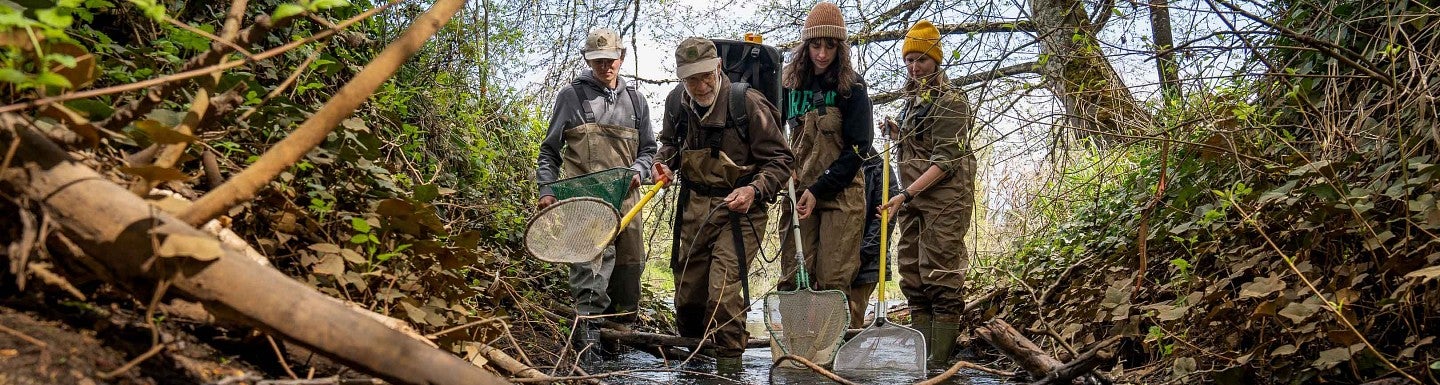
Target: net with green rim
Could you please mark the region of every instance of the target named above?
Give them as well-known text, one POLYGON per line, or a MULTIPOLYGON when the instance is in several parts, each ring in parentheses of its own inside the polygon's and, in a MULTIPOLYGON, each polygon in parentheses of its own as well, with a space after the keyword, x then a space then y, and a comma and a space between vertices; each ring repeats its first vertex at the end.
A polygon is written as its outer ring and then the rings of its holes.
POLYGON ((837 290, 819 290, 802 289, 793 291, 774 291, 766 294, 763 299, 765 324, 772 337, 772 357, 777 358, 784 354, 800 356, 822 366, 829 365, 842 342, 849 320, 848 302, 844 293, 837 290))
POLYGON ((622 205, 630 190, 630 184, 637 172, 629 168, 612 168, 605 170, 591 173, 559 180, 548 184, 555 197, 560 200, 577 197, 592 197, 601 199, 609 203, 618 211, 624 212, 622 205))

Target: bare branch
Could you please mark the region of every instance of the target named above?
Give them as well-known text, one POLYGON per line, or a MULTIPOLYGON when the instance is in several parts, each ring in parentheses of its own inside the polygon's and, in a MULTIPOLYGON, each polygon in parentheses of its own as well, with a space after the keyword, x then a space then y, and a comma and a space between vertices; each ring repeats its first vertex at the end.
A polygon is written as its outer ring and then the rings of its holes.
POLYGON ((1093 34, 1099 31, 1106 25, 1113 14, 1112 8, 1113 8, 1116 0, 1102 0, 1102 3, 1097 5, 1095 18, 1088 27, 1093 34))
POLYGON ((1334 43, 1317 39, 1282 26, 1246 11, 1228 2, 1221 0, 1214 1, 1254 21, 1281 32, 1284 36, 1288 37, 1317 49, 1323 54, 1332 58, 1350 67, 1361 71, 1392 88, 1397 87, 1394 79, 1375 70, 1369 61, 1358 54, 1334 43), (1343 56, 1339 51, 1345 51, 1343 56))
MULTIPOLYGON (((1036 28, 1033 22, 1026 20, 1020 21, 990 22, 982 22, 955 24, 944 24, 935 26, 942 35, 973 33, 1020 32, 1035 32, 1036 28)), ((897 29, 871 33, 850 35, 849 40, 855 44, 861 44, 899 40, 903 39, 908 30, 897 29)), ((777 46, 783 49, 789 49, 801 43, 801 41, 790 41, 777 46)))
MULTIPOLYGON (((917 10, 929 0, 910 0, 899 4, 892 8, 881 13, 870 20, 862 30, 866 32, 872 31, 877 26, 883 26, 895 19, 902 14, 909 14, 917 10)), ((908 19, 906 18, 900 18, 900 20, 908 19)))
MULTIPOLYGON (((326 29, 304 39, 296 41, 256 54, 253 59, 247 58, 240 60, 196 68, 158 78, 127 84, 98 89, 67 93, 52 97, 0 106, 0 113, 18 111, 56 103, 142 89, 149 87, 156 87, 144 97, 124 109, 119 109, 107 121, 119 119, 120 111, 126 111, 132 115, 121 119, 128 123, 141 114, 134 114, 141 109, 135 107, 135 103, 149 103, 149 109, 144 109, 145 114, 163 99, 152 99, 160 89, 169 89, 159 96, 167 96, 180 86, 170 84, 196 77, 205 76, 253 62, 265 60, 290 51, 298 47, 333 35, 340 31, 336 29, 326 29)), ((337 27, 344 28, 366 19, 400 2, 400 0, 391 1, 353 17, 337 25, 337 27)), ((187 64, 186 68, 192 68, 187 64)))
MULTIPOLYGON (((963 76, 951 81, 952 87, 961 87, 969 85, 993 80, 1005 77, 1029 73, 1038 74, 1042 67, 1036 62, 1027 62, 1004 67, 993 70, 963 76)), ((871 97, 873 104, 884 104, 898 99, 900 96, 900 92, 888 92, 875 95, 871 97)))

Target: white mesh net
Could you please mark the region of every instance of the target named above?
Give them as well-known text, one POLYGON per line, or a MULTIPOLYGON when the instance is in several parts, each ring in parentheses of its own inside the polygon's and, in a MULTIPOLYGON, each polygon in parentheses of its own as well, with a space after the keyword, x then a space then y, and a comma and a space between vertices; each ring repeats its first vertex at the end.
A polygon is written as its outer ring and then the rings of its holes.
POLYGON ((827 365, 831 362, 849 324, 848 302, 844 293, 837 290, 814 291, 803 289, 794 291, 779 291, 767 293, 764 299, 764 313, 767 328, 772 338, 772 355, 776 358, 784 354, 800 356, 820 365, 827 365))
POLYGON ((525 233, 525 247, 530 254, 542 260, 559 263, 573 263, 594 261, 609 244, 618 226, 620 219, 619 214, 612 205, 601 199, 589 197, 578 197, 562 200, 542 210, 530 221, 525 233))

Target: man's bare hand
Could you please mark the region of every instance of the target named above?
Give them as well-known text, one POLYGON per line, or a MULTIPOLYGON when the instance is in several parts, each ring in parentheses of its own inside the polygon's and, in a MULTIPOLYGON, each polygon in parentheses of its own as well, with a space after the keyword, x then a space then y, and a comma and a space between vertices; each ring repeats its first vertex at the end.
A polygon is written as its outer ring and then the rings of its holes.
POLYGON ((754 201, 755 193, 756 189, 750 186, 743 186, 734 190, 726 197, 724 201, 727 205, 730 211, 740 213, 747 213, 754 201))

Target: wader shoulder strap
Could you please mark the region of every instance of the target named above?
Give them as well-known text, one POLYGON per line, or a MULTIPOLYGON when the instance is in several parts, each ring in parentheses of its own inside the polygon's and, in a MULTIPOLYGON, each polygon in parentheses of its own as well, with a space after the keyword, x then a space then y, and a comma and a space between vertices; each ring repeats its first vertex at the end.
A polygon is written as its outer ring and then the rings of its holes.
POLYGON ((744 238, 741 228, 742 217, 748 217, 748 215, 731 211, 730 221, 732 236, 738 259, 738 269, 742 292, 745 303, 749 306, 750 302, 750 297, 748 287, 748 273, 747 252, 745 247, 744 238))
POLYGON ((580 81, 576 81, 572 82, 572 88, 579 103, 582 115, 583 123, 588 124, 595 123, 595 117, 594 112, 587 98, 588 92, 586 92, 587 86, 580 81))
POLYGON ((816 108, 817 112, 817 116, 824 116, 826 112, 825 96, 825 92, 821 91, 818 91, 811 94, 811 101, 812 105, 816 108))
POLYGON ((681 247, 682 225, 686 207, 691 193, 684 183, 679 183, 676 207, 673 219, 670 265, 672 271, 679 271, 679 262, 683 251, 681 247))
POLYGON ((683 85, 677 85, 667 96, 665 102, 665 113, 669 115, 669 119, 675 124, 676 134, 678 145, 682 150, 688 147, 686 140, 688 132, 688 118, 682 109, 682 101, 683 85))
POLYGON ((626 91, 629 96, 632 112, 635 119, 635 129, 640 129, 642 122, 641 123, 640 113, 641 109, 647 107, 642 106, 634 85, 626 85, 626 91))
MULTIPOLYGON (((934 105, 934 103, 926 104, 917 108, 913 108, 914 103, 913 99, 907 99, 902 110, 904 114, 901 121, 902 123, 909 120, 916 119, 922 119, 927 116, 934 105)), ((916 139, 924 140, 924 130, 917 130, 916 132, 912 133, 916 139)))
POLYGON ((740 136, 744 141, 748 142, 748 109, 745 102, 746 93, 749 88, 749 83, 738 82, 732 84, 729 94, 729 103, 727 117, 729 125, 739 130, 740 136))

